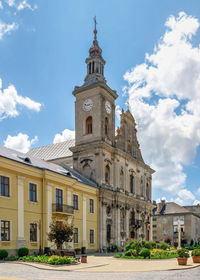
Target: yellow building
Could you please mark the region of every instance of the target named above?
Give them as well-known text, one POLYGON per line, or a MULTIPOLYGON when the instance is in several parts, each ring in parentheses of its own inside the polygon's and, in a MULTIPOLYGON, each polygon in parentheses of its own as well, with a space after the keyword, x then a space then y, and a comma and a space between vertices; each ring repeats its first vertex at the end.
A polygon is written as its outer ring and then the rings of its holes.
POLYGON ((16 253, 16 249, 22 247, 28 247, 32 252, 50 246, 55 246, 47 240, 47 234, 49 231, 49 226, 53 218, 73 225, 74 229, 74 235, 73 242, 63 245, 67 248, 71 249, 84 246, 89 251, 94 251, 98 250, 98 217, 99 201, 98 197, 99 191, 96 185, 67 166, 61 166, 32 157, 28 157, 24 154, 4 147, 0 147, 0 249, 4 249, 8 250, 10 254, 16 253))

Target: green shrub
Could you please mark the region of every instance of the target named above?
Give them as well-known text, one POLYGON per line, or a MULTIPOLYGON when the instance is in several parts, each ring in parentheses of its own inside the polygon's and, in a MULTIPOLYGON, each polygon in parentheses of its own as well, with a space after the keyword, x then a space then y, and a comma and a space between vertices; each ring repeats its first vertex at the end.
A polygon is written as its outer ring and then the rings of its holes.
POLYGON ((114 257, 117 258, 121 258, 122 256, 122 254, 115 254, 114 257))
POLYGON ((137 251, 133 249, 129 249, 128 251, 125 251, 124 256, 137 256, 137 251))
POLYGON ((200 256, 200 249, 194 249, 192 252, 192 256, 200 256))
POLYGON ((136 250, 137 254, 139 254, 139 252, 142 247, 142 242, 137 240, 131 240, 133 241, 128 241, 125 246, 125 252, 131 249, 136 250))
POLYGON ((53 256, 49 257, 49 258, 47 262, 48 264, 57 265, 66 264, 70 264, 75 262, 75 258, 71 257, 64 257, 56 256, 53 256))
POLYGON ((152 241, 146 241, 143 243, 143 247, 148 249, 152 249, 156 248, 156 243, 152 241))
POLYGON ((8 251, 6 250, 0 250, 0 259, 2 260, 8 257, 8 251))
POLYGON ((165 250, 170 248, 169 244, 165 242, 160 242, 159 247, 160 245, 160 249, 165 250))
POLYGON ((183 258, 189 258, 189 253, 187 249, 182 248, 177 250, 178 257, 183 258))
POLYGON ((150 254, 151 254, 149 249, 145 248, 140 251, 140 256, 144 257, 146 260, 146 258, 150 258, 150 254))
POLYGON ((63 256, 65 257, 63 257, 54 255, 49 257, 50 256, 44 255, 40 255, 42 256, 25 256, 20 258, 20 260, 24 261, 35 262, 46 263, 54 265, 58 265, 67 264, 75 263, 76 261, 76 259, 72 257, 63 256))
POLYGON ((21 257, 27 256, 29 253, 29 249, 27 248, 19 248, 18 251, 18 256, 21 257))
POLYGON ((8 261, 15 261, 19 259, 17 256, 9 256, 11 257, 7 257, 3 260, 8 261))

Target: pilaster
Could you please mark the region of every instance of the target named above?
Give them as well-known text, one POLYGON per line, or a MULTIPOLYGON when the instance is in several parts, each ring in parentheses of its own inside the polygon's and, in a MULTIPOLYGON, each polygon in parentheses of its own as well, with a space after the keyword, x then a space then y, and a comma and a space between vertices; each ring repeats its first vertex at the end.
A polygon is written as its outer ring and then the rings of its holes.
POLYGON ((24 181, 25 177, 19 176, 17 177, 18 195, 18 248, 25 247, 25 243, 24 230, 24 181))
POLYGON ((83 211, 82 215, 83 221, 82 219, 83 225, 83 246, 86 247, 87 247, 88 243, 87 242, 87 200, 86 196, 83 196, 83 211))

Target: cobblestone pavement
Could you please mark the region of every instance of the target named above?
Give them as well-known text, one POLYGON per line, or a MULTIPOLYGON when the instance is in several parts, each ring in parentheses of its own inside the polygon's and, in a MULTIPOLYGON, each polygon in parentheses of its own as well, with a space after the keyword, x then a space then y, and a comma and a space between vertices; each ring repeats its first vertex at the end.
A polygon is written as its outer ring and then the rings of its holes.
POLYGON ((181 270, 148 272, 115 272, 82 272, 74 271, 76 272, 60 271, 54 271, 44 270, 36 268, 22 264, 4 263, 0 263, 0 280, 45 280, 43 279, 52 280, 98 280, 144 280, 190 280, 195 280, 200 279, 200 267, 185 270, 181 270))

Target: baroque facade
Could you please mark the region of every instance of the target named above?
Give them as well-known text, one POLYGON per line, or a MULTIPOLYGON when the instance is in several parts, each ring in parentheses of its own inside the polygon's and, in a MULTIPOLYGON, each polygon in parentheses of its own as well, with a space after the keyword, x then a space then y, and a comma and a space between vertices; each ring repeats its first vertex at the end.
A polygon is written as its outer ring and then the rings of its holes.
POLYGON ((98 185, 100 194, 99 207, 99 240, 101 249, 110 245, 115 244, 122 248, 127 238, 136 238, 145 240, 149 240, 150 236, 150 218, 152 207, 151 199, 152 181, 152 175, 154 172, 143 160, 136 134, 137 134, 136 125, 134 118, 129 110, 122 112, 120 116, 120 127, 115 129, 115 101, 118 96, 116 91, 111 89, 107 84, 104 74, 104 66, 106 62, 102 56, 102 52, 97 40, 97 31, 95 26, 93 43, 89 51, 89 55, 86 59, 87 73, 82 86, 75 86, 73 93, 75 100, 75 141, 67 141, 60 143, 32 149, 28 154, 61 164, 66 164, 73 165, 73 169, 94 182, 98 185))

